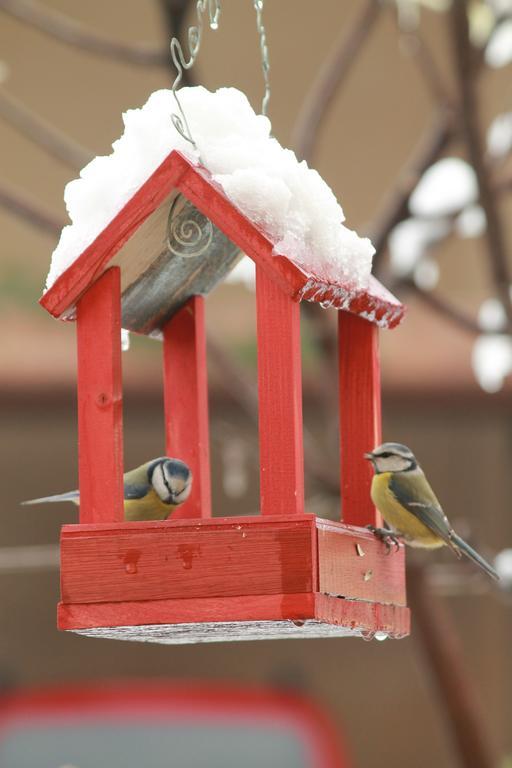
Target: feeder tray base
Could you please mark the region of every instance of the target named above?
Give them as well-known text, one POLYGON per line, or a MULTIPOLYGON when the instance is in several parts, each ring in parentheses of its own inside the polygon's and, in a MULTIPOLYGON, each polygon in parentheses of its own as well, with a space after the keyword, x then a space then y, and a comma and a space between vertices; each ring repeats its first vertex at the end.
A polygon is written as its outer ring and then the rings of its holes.
POLYGON ((317 620, 289 621, 255 621, 170 624, 111 627, 74 631, 78 634, 89 637, 166 644, 170 645, 212 642, 221 642, 247 640, 299 639, 327 637, 359 637, 371 641, 375 636, 382 640, 389 636, 384 632, 374 632, 360 628, 354 628, 332 625, 317 620))
POLYGON ((386 546, 366 530, 305 515, 291 515, 183 520, 148 523, 130 523, 64 526, 61 539, 61 577, 62 599, 58 609, 58 628, 88 636, 160 643, 188 643, 237 640, 339 636, 373 637, 378 632, 397 639, 409 633, 409 611, 406 607, 403 546, 388 553, 386 546))

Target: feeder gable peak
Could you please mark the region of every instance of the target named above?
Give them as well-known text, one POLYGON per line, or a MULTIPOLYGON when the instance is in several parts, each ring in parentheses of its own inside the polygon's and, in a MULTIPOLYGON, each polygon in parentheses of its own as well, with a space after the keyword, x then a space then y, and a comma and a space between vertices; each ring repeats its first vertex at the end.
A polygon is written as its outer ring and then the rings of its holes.
POLYGON ((175 149, 149 177, 95 239, 55 282, 41 299, 41 305, 54 316, 69 319, 73 317, 77 299, 109 268, 117 265, 121 269, 122 327, 143 334, 157 333, 191 296, 206 294, 222 281, 244 253, 294 301, 305 300, 357 314, 378 325, 391 328, 400 322, 404 314, 404 306, 371 275, 367 289, 353 289, 345 283, 323 281, 314 271, 298 265, 285 256, 273 255, 273 244, 261 229, 247 218, 228 198, 206 169, 194 164, 175 149))

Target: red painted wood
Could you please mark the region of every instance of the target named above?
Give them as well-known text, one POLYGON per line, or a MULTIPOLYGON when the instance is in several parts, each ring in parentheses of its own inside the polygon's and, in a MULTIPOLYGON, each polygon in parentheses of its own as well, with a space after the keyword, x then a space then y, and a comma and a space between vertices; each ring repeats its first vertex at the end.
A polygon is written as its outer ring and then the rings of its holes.
POLYGON ((173 151, 139 189, 96 239, 58 279, 40 300, 41 305, 57 318, 73 307, 81 294, 102 270, 143 222, 175 188, 179 190, 254 261, 281 289, 297 301, 304 299, 317 302, 328 302, 334 307, 365 316, 373 322, 385 327, 394 327, 402 320, 405 310, 403 305, 371 276, 367 289, 355 289, 341 282, 328 283, 319 278, 313 270, 299 267, 284 256, 273 256, 273 246, 268 237, 230 202, 219 185, 214 182, 206 169, 194 165, 178 152, 173 151))
POLYGON ((364 459, 363 453, 371 450, 381 442, 380 366, 378 356, 378 329, 367 320, 341 311, 338 316, 340 429, 342 520, 347 523, 360 526, 380 524, 380 518, 371 501, 370 490, 373 471, 370 463, 364 459))
POLYGON ((191 599, 187 598, 166 600, 112 603, 72 604, 58 603, 58 627, 62 630, 84 629, 100 627, 135 626, 169 623, 217 622, 283 620, 304 620, 314 617, 315 596, 312 592, 301 594, 250 595, 191 599))
POLYGON ((198 528, 193 524, 157 529, 136 529, 124 528, 95 536, 90 532, 82 532, 81 527, 69 536, 64 529, 61 538, 61 590, 63 603, 117 602, 135 600, 151 600, 240 595, 307 592, 313 590, 312 541, 316 540, 314 521, 305 516, 298 522, 274 522, 270 525, 247 525, 241 517, 236 524, 198 528))
POLYGON ((263 270, 289 296, 296 296, 305 284, 306 277, 302 271, 285 257, 273 255, 273 245, 264 232, 248 219, 226 196, 221 186, 212 179, 208 171, 201 167, 190 166, 188 172, 181 177, 177 187, 188 200, 205 215, 231 240, 263 270))
POLYGON ((145 182, 141 186, 133 196, 97 237, 56 281, 52 287, 41 297, 40 304, 53 316, 58 317, 75 305, 79 297, 108 264, 124 244, 175 188, 181 174, 187 170, 189 163, 178 153, 171 153, 145 182))
POLYGON ((374 602, 387 603, 406 606, 405 580, 405 557, 403 544, 399 549, 388 552, 385 544, 363 529, 358 530, 351 526, 317 519, 318 538, 319 592, 347 598, 354 598, 374 602))
POLYGON ((362 317, 372 323, 384 328, 392 328, 398 325, 405 316, 406 308, 382 285, 371 274, 366 288, 358 288, 340 283, 332 284, 320 280, 312 273, 308 273, 308 278, 299 292, 297 298, 327 305, 362 317))
POLYGON ((260 488, 261 510, 263 515, 298 513, 304 512, 304 482, 300 324, 300 308, 258 267, 256 271, 258 367, 260 467, 260 488))
POLYGON ((288 595, 274 595, 170 600, 135 602, 88 604, 58 604, 58 627, 62 630, 93 629, 103 627, 143 626, 148 625, 217 622, 258 621, 278 621, 287 620, 300 623, 313 618, 322 623, 334 625, 358 632, 362 631, 366 633, 385 632, 392 637, 403 637, 410 633, 410 615, 407 607, 372 603, 359 600, 351 600, 315 593, 288 595))
MULTIPOLYGON (((280 515, 273 516, 271 520, 264 518, 260 515, 246 516, 216 517, 208 519, 181 520, 149 521, 140 521, 106 524, 67 524, 62 526, 61 531, 62 535, 69 539, 76 538, 81 538, 89 534, 95 536, 109 536, 113 534, 118 534, 138 532, 161 532, 163 536, 167 530, 208 530, 212 531, 226 529, 239 530, 241 525, 246 526, 252 530, 266 530, 275 526, 288 523, 290 528, 302 527, 312 525, 317 520, 316 516, 310 513, 299 516, 294 514, 280 515)), ((343 527, 357 533, 360 529, 344 525, 343 527)))
POLYGON ((80 521, 85 523, 122 521, 124 517, 123 506, 123 465, 122 398, 120 298, 120 268, 112 268, 106 272, 91 286, 78 303, 77 310, 79 474, 80 502, 80 521))
POLYGON ((181 459, 191 468, 193 476, 192 492, 188 500, 172 514, 173 519, 211 517, 211 497, 209 443, 207 371, 204 308, 204 298, 196 295, 166 324, 164 331, 164 394, 167 455, 181 459))
POLYGON ((391 637, 400 638, 407 636, 410 632, 410 612, 407 607, 338 598, 321 594, 315 594, 315 618, 325 623, 355 629, 357 628, 371 636, 376 632, 384 632, 391 637))

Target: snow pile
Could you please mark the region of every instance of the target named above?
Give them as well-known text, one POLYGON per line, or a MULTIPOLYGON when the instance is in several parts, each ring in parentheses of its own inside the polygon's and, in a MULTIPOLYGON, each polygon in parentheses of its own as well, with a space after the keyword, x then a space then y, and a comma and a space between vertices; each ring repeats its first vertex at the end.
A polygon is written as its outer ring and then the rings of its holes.
MULTIPOLYGON (((478 314, 478 323, 481 329, 487 332, 506 333, 507 318, 503 304, 499 299, 493 297, 485 300, 480 306, 478 314)), ((509 292, 512 300, 512 288, 509 292)))
POLYGON ((364 287, 369 277, 374 250, 371 243, 343 225, 344 214, 332 191, 317 172, 298 160, 293 152, 284 148, 270 135, 271 125, 265 116, 255 114, 244 94, 233 88, 224 88, 212 93, 201 87, 180 89, 179 96, 198 151, 181 137, 174 127, 170 117, 177 109, 171 90, 161 90, 152 94, 144 107, 126 112, 123 116, 125 130, 123 136, 113 143, 113 153, 105 157, 97 157, 81 171, 80 177, 66 185, 64 198, 72 224, 64 228, 59 244, 54 252, 47 282, 48 289, 59 276, 95 238, 172 150, 177 149, 194 162, 201 162, 211 173, 234 204, 267 234, 274 246, 274 253, 285 255, 299 265, 308 268, 325 281, 343 281, 357 288, 364 287))
POLYGON ((255 264, 248 256, 243 256, 241 260, 240 260, 226 277, 225 282, 229 284, 243 284, 248 289, 254 292, 256 283, 255 264))
POLYGON ((494 566, 500 577, 501 582, 500 586, 505 589, 512 589, 512 547, 501 551, 496 557, 494 561, 494 566))
MULTIPOLYGON (((477 338, 474 344, 472 355, 472 365, 475 376, 482 389, 490 393, 495 393, 503 388, 505 380, 512 372, 512 339, 505 333, 507 320, 503 303, 495 297, 487 298, 481 305, 478 314, 478 324, 484 333, 477 338)), ((509 293, 512 299, 512 286, 509 293)))
POLYGON ((463 238, 474 238, 479 237, 485 233, 487 225, 486 215, 483 209, 480 205, 474 204, 463 208, 461 212, 455 219, 455 231, 457 235, 463 238))
POLYGON ((494 159, 500 158, 506 156, 512 149, 512 112, 506 112, 498 115, 492 122, 487 133, 487 149, 490 156, 494 159))
POLYGON ((439 268, 437 262, 428 255, 429 250, 450 233, 450 223, 444 219, 428 219, 410 218, 401 222, 391 231, 389 239, 390 261, 393 274, 400 278, 408 278, 413 280, 417 286, 425 290, 432 290, 437 284, 439 277, 439 268))
POLYGON ((485 61, 491 68, 500 68, 505 66, 512 61, 512 19, 507 19, 497 25, 493 32, 485 50, 485 61))
POLYGON ((502 334, 486 334, 478 337, 475 342, 472 353, 472 365, 475 376, 482 389, 489 393, 495 393, 502 389, 505 380, 512 372, 512 341, 509 336, 502 334))
POLYGON ((426 170, 415 189, 410 198, 409 207, 411 213, 415 216, 428 218, 449 215, 457 212, 468 205, 474 204, 478 198, 478 185, 473 168, 463 160, 455 157, 447 157, 435 163, 426 170))

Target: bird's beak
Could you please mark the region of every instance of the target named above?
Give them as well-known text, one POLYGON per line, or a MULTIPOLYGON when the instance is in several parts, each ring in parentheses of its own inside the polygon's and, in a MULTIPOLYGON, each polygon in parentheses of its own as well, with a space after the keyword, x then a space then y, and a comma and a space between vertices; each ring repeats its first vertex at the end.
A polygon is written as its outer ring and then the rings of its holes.
POLYGON ((372 461, 374 457, 373 453, 369 452, 368 453, 364 453, 364 458, 367 460, 372 461))

